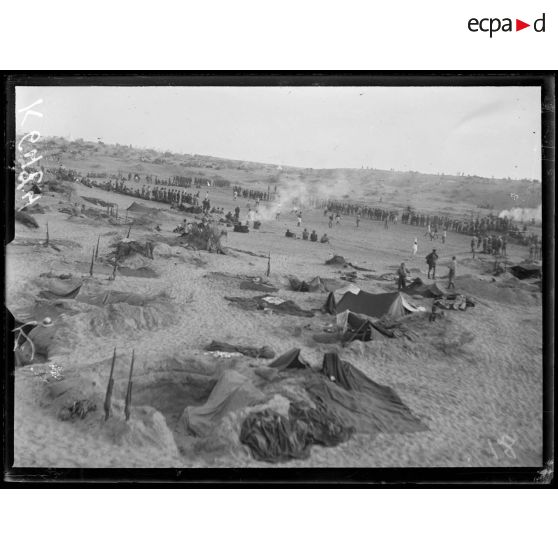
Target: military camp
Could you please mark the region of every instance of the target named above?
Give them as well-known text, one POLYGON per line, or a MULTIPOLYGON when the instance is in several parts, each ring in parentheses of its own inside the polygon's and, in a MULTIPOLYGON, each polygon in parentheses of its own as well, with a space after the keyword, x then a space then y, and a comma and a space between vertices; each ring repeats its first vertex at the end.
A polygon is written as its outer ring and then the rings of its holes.
POLYGON ((30 204, 17 189, 13 240, 7 247, 6 301, 12 317, 14 377, 14 465, 20 467, 209 468, 270 467, 523 467, 539 465, 542 454, 542 344, 543 250, 541 220, 506 213, 510 192, 525 191, 529 206, 536 209, 541 185, 530 180, 367 168, 308 168, 170 151, 101 141, 46 136, 32 146, 44 155, 36 170, 43 174, 39 197, 30 204))

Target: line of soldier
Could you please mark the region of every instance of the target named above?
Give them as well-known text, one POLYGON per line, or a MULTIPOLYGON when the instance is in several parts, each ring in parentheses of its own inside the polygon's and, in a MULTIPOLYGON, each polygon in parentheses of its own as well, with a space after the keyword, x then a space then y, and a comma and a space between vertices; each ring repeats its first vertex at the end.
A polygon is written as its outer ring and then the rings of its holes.
MULTIPOLYGON (((525 245, 530 243, 526 224, 519 224, 506 217, 501 218, 495 215, 490 215, 473 219, 458 219, 447 216, 423 214, 410 211, 404 211, 401 216, 401 223, 408 225, 420 227, 432 227, 454 232, 482 237, 493 231, 505 234, 515 241, 525 245)), ((398 211, 375 207, 363 206, 356 204, 351 204, 333 200, 313 199, 310 203, 315 207, 325 208, 327 211, 338 214, 355 215, 359 218, 364 218, 393 223, 397 222, 398 211)))
POLYGON ((233 189, 233 199, 235 200, 240 197, 260 201, 269 201, 274 199, 274 194, 253 189, 243 188, 239 186, 235 186, 233 189))

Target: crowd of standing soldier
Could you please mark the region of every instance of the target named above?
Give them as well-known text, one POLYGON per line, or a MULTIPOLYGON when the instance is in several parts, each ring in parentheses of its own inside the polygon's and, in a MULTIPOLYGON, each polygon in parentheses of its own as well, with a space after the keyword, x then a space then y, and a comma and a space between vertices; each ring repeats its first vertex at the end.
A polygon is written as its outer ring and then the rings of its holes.
MULTIPOLYGON (((400 220, 401 224, 420 227, 430 227, 432 231, 441 230, 480 237, 490 236, 490 233, 498 233, 523 245, 540 244, 540 238, 527 232, 527 224, 520 224, 507 217, 499 217, 494 215, 472 218, 458 218, 445 215, 434 215, 406 210, 402 212, 400 220)), ((364 206, 357 204, 325 199, 311 199, 310 204, 315 207, 324 209, 324 215, 328 212, 337 215, 345 215, 356 216, 357 224, 363 218, 384 222, 385 227, 390 224, 397 224, 399 211, 387 208, 364 206)))

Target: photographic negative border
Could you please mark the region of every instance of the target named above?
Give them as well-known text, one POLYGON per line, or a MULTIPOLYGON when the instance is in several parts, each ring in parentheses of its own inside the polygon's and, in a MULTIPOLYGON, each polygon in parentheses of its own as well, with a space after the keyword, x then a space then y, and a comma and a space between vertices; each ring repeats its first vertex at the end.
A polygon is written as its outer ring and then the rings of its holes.
MULTIPOLYGON (((13 238, 14 234, 15 170, 15 86, 54 86, 265 86, 399 86, 425 87, 430 86, 541 86, 541 112, 543 236, 543 465, 539 468, 506 467, 484 468, 325 468, 135 469, 13 468, 14 368, 11 333, 13 318, 4 306, 3 325, 4 371, 1 384, 3 409, 2 433, 4 482, 13 485, 23 483, 27 486, 54 487, 83 485, 134 486, 141 485, 174 487, 178 485, 272 486, 283 485, 318 487, 344 487, 397 484, 423 486, 548 486, 553 484, 554 431, 554 297, 555 117, 555 71, 473 71, 321 72, 132 72, 16 72, 3 74, 1 92, 4 148, 2 154, 4 184, 3 237, 6 246, 13 238)), ((5 288, 5 258, 2 262, 2 284, 5 288)))

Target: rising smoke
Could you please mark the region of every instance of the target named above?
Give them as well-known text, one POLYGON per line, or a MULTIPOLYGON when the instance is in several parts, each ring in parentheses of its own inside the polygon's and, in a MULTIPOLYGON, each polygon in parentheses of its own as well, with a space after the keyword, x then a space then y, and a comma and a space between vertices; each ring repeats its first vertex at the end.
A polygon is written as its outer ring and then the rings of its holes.
POLYGON ((534 219, 536 223, 542 223, 542 205, 540 205, 536 208, 513 208, 510 210, 504 210, 500 212, 499 217, 502 218, 506 217, 515 221, 522 222, 528 222, 534 219))
POLYGON ((316 199, 338 198, 355 193, 355 184, 347 177, 347 173, 341 170, 332 171, 320 181, 319 176, 311 175, 306 180, 292 176, 282 176, 279 182, 275 199, 265 207, 261 206, 258 211, 258 219, 263 221, 275 219, 277 213, 286 214, 295 208, 300 209, 310 208, 316 199))

